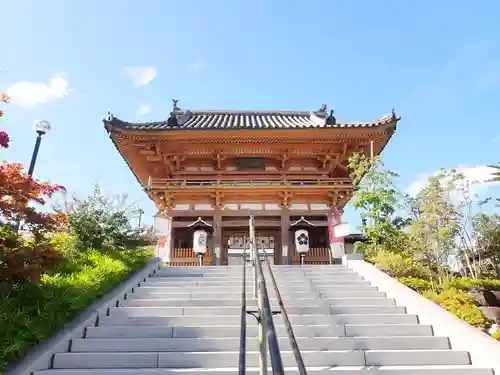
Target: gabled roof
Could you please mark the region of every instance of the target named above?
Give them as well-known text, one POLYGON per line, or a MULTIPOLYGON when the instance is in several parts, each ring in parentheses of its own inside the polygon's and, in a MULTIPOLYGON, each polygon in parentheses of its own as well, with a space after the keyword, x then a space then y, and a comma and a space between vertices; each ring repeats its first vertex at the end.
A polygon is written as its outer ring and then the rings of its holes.
POLYGON ((194 130, 265 129, 302 129, 325 128, 371 128, 388 124, 394 124, 401 119, 393 112, 376 120, 367 122, 347 122, 337 121, 333 115, 333 111, 327 111, 325 107, 318 111, 248 111, 226 110, 182 110, 175 107, 166 121, 139 123, 126 122, 110 114, 108 118, 103 120, 108 131, 113 130, 155 131, 194 130))

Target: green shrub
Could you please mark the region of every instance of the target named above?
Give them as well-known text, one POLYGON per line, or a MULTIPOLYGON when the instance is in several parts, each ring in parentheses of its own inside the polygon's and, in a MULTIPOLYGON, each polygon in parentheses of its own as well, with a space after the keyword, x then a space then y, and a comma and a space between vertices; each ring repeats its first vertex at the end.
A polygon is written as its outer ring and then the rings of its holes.
POLYGON ((483 288, 487 289, 500 290, 500 280, 492 279, 481 279, 477 280, 472 278, 465 278, 459 277, 461 278, 454 278, 450 279, 447 283, 442 286, 445 288, 451 288, 460 290, 467 291, 474 288, 483 288))
POLYGON ((466 322, 475 327, 482 328, 487 328, 490 324, 479 309, 475 304, 475 300, 462 291, 455 289, 446 289, 439 293, 428 291, 424 291, 421 295, 438 304, 445 309, 466 322))
POLYGON ((56 267, 65 261, 64 256, 58 251, 54 247, 43 235, 38 236, 28 239, 21 235, 15 232, 8 226, 0 226, 0 283, 8 283, 13 284, 30 282, 35 284, 40 282, 41 274, 56 267))
POLYGON ((494 338, 496 340, 500 341, 500 330, 498 330, 494 331, 491 335, 493 339, 494 338))
POLYGON ((380 250, 375 257, 374 260, 376 267, 382 269, 389 270, 394 277, 408 277, 425 278, 426 274, 426 270, 412 259, 401 254, 393 253, 386 251, 380 250))
POLYGON ((66 256, 70 256, 76 248, 77 244, 77 237, 73 236, 68 233, 60 232, 62 233, 57 233, 51 236, 50 240, 55 249, 66 256))
POLYGON ((402 276, 404 277, 399 277, 397 278, 401 283, 417 292, 421 293, 425 291, 432 290, 432 283, 426 280, 421 279, 416 277, 408 276, 402 276))
MULTIPOLYGON (((42 275, 40 285, 28 284, 19 284, 13 285, 9 283, 0 284, 0 330, 2 337, 0 344, 0 371, 7 363, 20 358, 25 354, 26 349, 51 336, 54 332, 72 319, 79 312, 112 289, 116 285, 131 273, 143 267, 151 257, 152 251, 134 250, 116 250, 108 249, 103 251, 91 250, 84 252, 75 253, 70 262, 62 265, 58 268, 56 273, 42 275)), ((63 236, 57 236, 55 240, 57 244, 72 242, 63 236)))

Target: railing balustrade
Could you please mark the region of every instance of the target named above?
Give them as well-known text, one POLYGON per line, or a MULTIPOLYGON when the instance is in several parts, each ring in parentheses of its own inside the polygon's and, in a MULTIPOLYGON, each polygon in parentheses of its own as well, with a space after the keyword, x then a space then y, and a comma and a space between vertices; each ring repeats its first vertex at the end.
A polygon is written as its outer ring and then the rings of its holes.
MULTIPOLYGON (((268 371, 267 360, 268 348, 271 361, 272 374, 277 375, 284 375, 284 368, 273 318, 274 313, 271 308, 265 279, 260 260, 260 255, 257 248, 254 221, 253 217, 250 217, 249 223, 250 231, 250 244, 254 274, 254 298, 257 298, 258 311, 249 311, 247 312, 255 316, 258 322, 259 332, 259 365, 260 375, 267 375, 268 371)), ((265 255, 264 260, 267 265, 278 303, 284 322, 298 368, 301 375, 308 375, 290 322, 269 261, 265 255)), ((245 367, 246 362, 245 357, 242 352, 246 345, 241 342, 246 339, 246 318, 241 317, 241 321, 239 375, 244 375, 246 370, 245 367)), ((244 314, 243 306, 246 306, 246 255, 243 253, 243 263, 245 268, 243 276, 242 297, 242 309, 241 314, 244 314)))
POLYGON ((313 178, 307 177, 292 179, 275 178, 275 179, 264 176, 260 178, 242 179, 226 179, 205 177, 205 179, 171 179, 149 178, 147 187, 152 190, 160 190, 172 188, 191 187, 254 187, 277 186, 331 186, 349 188, 352 186, 352 181, 348 178, 313 178))

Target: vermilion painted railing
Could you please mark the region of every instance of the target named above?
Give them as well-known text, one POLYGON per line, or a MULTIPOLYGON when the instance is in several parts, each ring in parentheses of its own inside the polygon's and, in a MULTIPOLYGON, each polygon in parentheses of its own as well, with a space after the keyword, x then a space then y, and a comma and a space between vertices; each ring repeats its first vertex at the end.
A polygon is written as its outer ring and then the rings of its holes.
POLYGON ((150 178, 148 182, 148 188, 153 190, 158 189, 163 189, 183 187, 251 187, 280 186, 328 186, 345 187, 349 188, 352 184, 351 180, 347 178, 315 178, 287 179, 271 179, 266 176, 261 177, 253 177, 250 179, 226 179, 208 178, 193 180, 195 179, 160 179, 150 178))

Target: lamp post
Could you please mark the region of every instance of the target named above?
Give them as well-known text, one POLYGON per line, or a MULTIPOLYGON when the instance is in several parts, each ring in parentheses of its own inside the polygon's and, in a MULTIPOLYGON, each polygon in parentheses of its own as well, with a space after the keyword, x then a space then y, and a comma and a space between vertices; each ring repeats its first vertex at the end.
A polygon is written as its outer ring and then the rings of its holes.
POLYGON ((40 146, 42 138, 42 136, 46 134, 51 129, 51 125, 48 121, 44 120, 38 121, 38 119, 35 123, 35 129, 37 136, 35 144, 30 163, 28 171, 28 175, 32 177, 40 146))
MULTIPOLYGON (((35 165, 41 142, 42 136, 46 134, 50 130, 51 126, 49 122, 45 120, 38 120, 34 122, 34 126, 37 136, 30 163, 28 171, 28 176, 32 177, 35 165)), ((19 218, 15 224, 14 231, 18 233, 21 223, 19 218)))
POLYGON ((141 226, 141 220, 142 216, 144 213, 145 212, 141 209, 139 209, 138 212, 139 216, 138 217, 138 226, 139 230, 141 226))

